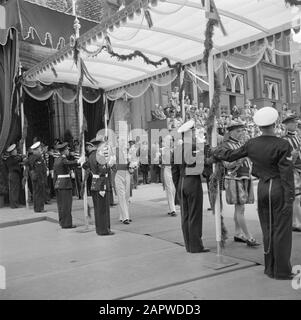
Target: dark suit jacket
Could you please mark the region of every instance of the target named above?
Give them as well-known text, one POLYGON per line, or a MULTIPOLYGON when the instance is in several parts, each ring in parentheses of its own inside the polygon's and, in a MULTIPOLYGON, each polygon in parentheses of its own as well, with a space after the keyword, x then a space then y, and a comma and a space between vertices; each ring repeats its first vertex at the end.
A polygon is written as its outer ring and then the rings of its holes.
POLYGON ((57 158, 56 158, 54 162, 54 179, 55 189, 72 189, 72 182, 70 177, 68 178, 60 178, 57 176, 62 175, 70 175, 70 170, 72 167, 76 167, 78 165, 77 160, 72 161, 68 160, 65 156, 61 156, 57 158))
POLYGON ((109 190, 109 168, 105 165, 99 164, 96 159, 96 151, 92 151, 89 156, 88 160, 84 163, 83 167, 85 170, 90 169, 92 174, 94 175, 92 179, 91 190, 92 191, 102 191, 109 190))

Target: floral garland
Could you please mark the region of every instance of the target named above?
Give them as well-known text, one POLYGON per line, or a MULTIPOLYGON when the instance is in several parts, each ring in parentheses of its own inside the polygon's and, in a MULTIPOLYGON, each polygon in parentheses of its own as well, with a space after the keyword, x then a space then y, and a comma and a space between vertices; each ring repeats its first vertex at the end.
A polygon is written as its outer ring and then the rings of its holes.
POLYGON ((208 69, 208 61, 209 55, 211 51, 213 48, 213 42, 214 28, 218 25, 218 21, 214 19, 209 19, 206 26, 205 37, 204 46, 205 48, 203 54, 203 62, 208 69))
POLYGON ((99 54, 105 49, 111 56, 112 57, 116 57, 118 60, 123 61, 129 61, 134 59, 135 58, 139 57, 143 59, 145 63, 149 65, 153 65, 155 67, 161 66, 164 63, 166 63, 170 69, 176 69, 177 72, 180 73, 183 67, 183 65, 179 62, 172 64, 168 58, 164 57, 157 61, 154 61, 150 59, 140 51, 139 50, 135 50, 134 52, 127 55, 121 55, 115 52, 110 45, 107 44, 98 49, 94 52, 92 52, 83 47, 80 49, 82 49, 87 53, 93 56, 97 56, 99 54))
MULTIPOLYGON (((223 206, 221 188, 221 184, 223 177, 223 167, 221 163, 217 163, 214 171, 210 178, 209 185, 211 208, 213 209, 213 213, 215 213, 215 203, 219 192, 220 207, 222 211, 223 206)), ((220 84, 216 73, 214 73, 214 89, 215 87, 213 98, 211 102, 209 113, 206 123, 208 139, 210 141, 212 141, 212 134, 214 127, 215 119, 219 109, 220 99, 220 84)), ((206 26, 205 36, 205 40, 204 44, 205 48, 203 54, 203 62, 205 65, 208 73, 208 62, 210 53, 213 48, 213 42, 214 28, 219 25, 218 20, 214 19, 209 19, 206 26)), ((225 243, 227 238, 227 230, 224 223, 223 216, 221 216, 221 248, 225 247, 225 243)))

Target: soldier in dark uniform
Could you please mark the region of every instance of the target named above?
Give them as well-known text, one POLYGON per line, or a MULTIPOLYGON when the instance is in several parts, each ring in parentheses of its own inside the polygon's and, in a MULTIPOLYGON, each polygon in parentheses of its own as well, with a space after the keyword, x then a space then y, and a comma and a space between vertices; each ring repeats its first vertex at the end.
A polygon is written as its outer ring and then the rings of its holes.
POLYGON ((71 161, 67 159, 69 152, 68 143, 65 142, 56 146, 56 149, 60 152, 60 156, 55 159, 54 166, 54 187, 56 191, 57 205, 58 206, 59 222, 60 226, 64 229, 75 228, 72 223, 72 217, 71 213, 72 207, 72 183, 70 175, 70 169, 76 167, 81 161, 81 157, 80 159, 71 161))
POLYGON ((16 143, 7 148, 7 152, 9 153, 9 157, 6 159, 5 163, 7 167, 8 171, 9 196, 10 207, 13 208, 18 208, 19 204, 19 200, 21 185, 21 174, 22 168, 21 170, 22 157, 20 157, 17 153, 16 143))
POLYGON ((28 168, 32 184, 32 192, 34 207, 34 212, 47 212, 44 210, 45 196, 45 183, 47 175, 47 170, 46 165, 42 157, 41 143, 36 141, 31 147, 32 154, 29 157, 26 163, 28 168))
POLYGON ((88 159, 83 165, 84 170, 90 169, 92 176, 91 193, 93 201, 94 208, 95 222, 96 233, 101 236, 112 235, 115 233, 110 230, 110 187, 109 172, 110 170, 107 163, 108 162, 105 155, 107 148, 104 144, 104 137, 99 135, 92 141, 95 146, 94 149, 92 146, 88 147, 89 152, 88 159), (104 152, 101 154, 98 152, 104 152), (97 156, 97 151, 99 154, 97 156))
POLYGON ((252 174, 259 178, 258 191, 258 210, 259 218, 263 234, 265 261, 265 274, 272 278, 279 279, 292 279, 290 259, 292 243, 292 225, 293 203, 295 198, 293 165, 292 160, 290 144, 286 140, 276 137, 274 130, 278 115, 278 111, 271 107, 265 107, 256 112, 254 117, 254 121, 259 127, 262 132, 261 136, 251 139, 243 146, 235 150, 221 147, 213 152, 216 159, 228 161, 234 161, 247 156, 253 162, 252 174))
POLYGON ((181 167, 180 177, 180 191, 181 213, 182 230, 186 249, 187 252, 192 253, 209 252, 210 250, 204 247, 202 239, 203 206, 203 193, 201 176, 202 172, 202 165, 196 161, 197 157, 195 157, 197 152, 204 152, 196 149, 197 146, 193 120, 192 119, 179 128, 178 133, 184 133, 184 142, 182 146, 183 150, 183 163, 181 167))
POLYGON ((301 197, 301 141, 300 137, 296 134, 297 126, 297 119, 296 115, 288 115, 282 122, 286 127, 287 131, 285 136, 283 138, 289 142, 291 146, 292 150, 293 161, 294 169, 295 196, 295 200, 293 206, 293 232, 301 232, 301 209, 300 205, 301 197))

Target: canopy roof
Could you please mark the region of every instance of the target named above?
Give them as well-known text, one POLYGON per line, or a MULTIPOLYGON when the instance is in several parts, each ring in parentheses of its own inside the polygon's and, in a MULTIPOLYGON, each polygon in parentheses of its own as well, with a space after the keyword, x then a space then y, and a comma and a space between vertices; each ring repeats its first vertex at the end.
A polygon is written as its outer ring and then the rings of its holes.
MULTIPOLYGON (((15 28, 19 31, 21 36, 20 38, 28 43, 39 45, 47 46, 51 48, 56 49, 70 42, 70 37, 74 32, 73 26, 74 16, 38 5, 27 1, 11 0, 3 5, 0 5, 0 44, 3 45, 6 43, 8 33, 11 28, 15 28)), ((81 31, 84 33, 94 27, 97 23, 84 19, 80 19, 81 27, 81 31)))
MULTIPOLYGON (((95 54, 105 44, 104 40, 106 33, 110 38, 113 50, 119 54, 126 55, 136 50, 143 52, 149 59, 157 61, 166 56, 171 63, 180 62, 185 65, 201 59, 204 47, 206 23, 205 8, 200 0, 152 0, 134 0, 132 3, 104 20, 79 38, 79 44, 82 48, 81 55, 91 75, 97 80, 97 84, 92 84, 85 78, 83 85, 93 87, 103 88, 108 91, 128 85, 161 74, 170 70, 164 62, 159 68, 146 63, 139 57, 129 61, 122 61, 110 56, 105 50, 95 54), (149 28, 143 12, 143 8, 149 9, 153 22, 153 27, 149 28)), ((300 25, 299 15, 291 8, 286 6, 284 0, 214 0, 223 24, 227 32, 225 37, 219 28, 215 28, 214 39, 214 54, 225 51, 300 25)), ((47 84, 55 82, 78 83, 78 71, 73 59, 73 47, 69 44, 52 56, 35 66, 25 74, 25 80, 38 81, 47 84)))

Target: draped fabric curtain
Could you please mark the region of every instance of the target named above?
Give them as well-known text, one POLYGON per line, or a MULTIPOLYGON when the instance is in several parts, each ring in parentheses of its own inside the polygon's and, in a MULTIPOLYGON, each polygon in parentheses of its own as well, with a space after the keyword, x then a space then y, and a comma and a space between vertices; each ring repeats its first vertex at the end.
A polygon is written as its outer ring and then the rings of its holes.
MULTIPOLYGON (((75 102, 77 95, 77 91, 76 86, 64 83, 54 83, 47 85, 37 82, 24 82, 23 87, 24 91, 32 98, 39 101, 44 101, 48 99, 53 95, 57 95, 60 100, 65 103, 71 103, 75 102)), ((91 104, 94 104, 98 102, 102 96, 103 90, 100 89, 98 90, 86 87, 83 87, 83 100, 91 104)))
POLYGON ((127 122, 128 126, 128 130, 141 129, 148 130, 148 122, 152 121, 151 111, 155 110, 157 104, 163 106, 162 95, 167 93, 167 91, 171 91, 170 83, 166 86, 149 86, 143 95, 137 98, 131 99, 126 101, 122 99, 115 100, 112 112, 110 116, 109 124, 109 128, 117 133, 119 129, 118 124, 119 121, 123 121, 127 122))
POLYGON ((16 106, 13 102, 17 103, 16 96, 14 97, 16 87, 15 85, 15 81, 18 74, 18 35, 16 29, 11 29, 8 35, 8 38, 6 44, 0 46, 0 154, 4 151, 6 146, 14 139, 15 130, 12 130, 12 127, 16 126, 18 116, 15 114, 16 106))
POLYGON ((129 99, 134 99, 142 97, 150 88, 155 87, 159 87, 157 88, 169 86, 177 77, 177 73, 173 70, 169 71, 169 72, 162 75, 158 75, 155 79, 147 79, 131 85, 113 90, 107 92, 108 99, 114 101, 125 97, 129 99))
POLYGON ((103 128, 104 126, 104 110, 103 99, 99 99, 97 102, 93 103, 89 103, 85 101, 84 102, 84 114, 86 121, 87 125, 87 129, 85 135, 86 140, 88 140, 88 141, 92 139, 96 136, 97 131, 103 128))

